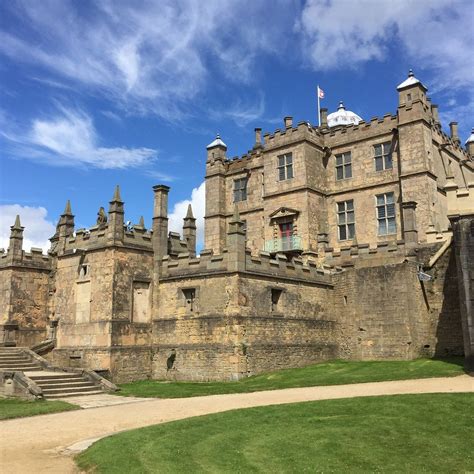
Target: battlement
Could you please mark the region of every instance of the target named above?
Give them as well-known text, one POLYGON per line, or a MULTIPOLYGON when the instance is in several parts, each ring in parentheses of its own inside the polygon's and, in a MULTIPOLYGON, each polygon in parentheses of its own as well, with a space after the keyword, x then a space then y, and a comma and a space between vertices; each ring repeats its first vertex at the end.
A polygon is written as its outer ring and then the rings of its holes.
POLYGON ((319 129, 313 126, 308 122, 302 121, 297 124, 297 127, 289 127, 283 130, 279 129, 275 130, 273 134, 268 133, 264 134, 264 144, 266 149, 288 145, 301 140, 306 140, 323 146, 322 139, 322 135, 319 129))
POLYGON ((0 249, 0 268, 9 267, 18 267, 31 268, 45 270, 51 270, 51 263, 52 259, 50 255, 44 254, 41 248, 32 247, 30 252, 22 251, 21 256, 13 256, 4 249, 0 249))
MULTIPOLYGON (((87 229, 85 228, 78 229, 73 236, 68 238, 65 250, 73 250, 77 248, 85 249, 101 247, 107 245, 107 238, 108 224, 96 225, 87 229)), ((151 250, 152 246, 151 240, 153 231, 145 229, 142 225, 133 225, 132 227, 124 226, 124 235, 123 244, 126 246, 134 246, 151 250)))
MULTIPOLYGON (((260 252, 258 256, 252 255, 249 249, 246 249, 245 258, 245 263, 242 269, 242 273, 251 273, 271 277, 293 279, 315 283, 330 284, 330 270, 318 267, 317 263, 310 261, 305 264, 301 258, 295 258, 290 260, 283 254, 272 255, 266 252, 260 252)), ((162 259, 162 278, 183 278, 206 274, 229 272, 230 262, 234 256, 227 248, 220 254, 213 254, 212 250, 203 250, 199 257, 193 258, 187 253, 180 254, 175 260, 167 256, 162 259)))
POLYGON ((393 115, 389 113, 381 117, 375 117, 367 122, 363 120, 356 125, 352 124, 348 125, 331 128, 323 132, 327 141, 325 145, 332 146, 342 144, 348 141, 353 141, 369 139, 385 133, 386 134, 391 133, 398 123, 398 119, 397 115, 393 115))

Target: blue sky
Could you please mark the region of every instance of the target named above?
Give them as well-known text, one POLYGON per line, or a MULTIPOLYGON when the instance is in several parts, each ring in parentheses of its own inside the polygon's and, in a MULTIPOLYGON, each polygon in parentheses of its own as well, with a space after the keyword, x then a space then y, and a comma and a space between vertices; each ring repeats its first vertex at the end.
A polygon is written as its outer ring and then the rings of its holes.
POLYGON ((473 1, 423 0, 279 0, 134 1, 13 0, 0 3, 0 247, 8 245, 9 228, 18 212, 25 227, 25 247, 46 245, 67 199, 71 199, 77 227, 93 226, 99 206, 107 208, 115 184, 120 184, 128 221, 137 222, 141 214, 150 226, 152 207, 152 185, 162 183, 170 186, 170 228, 178 230, 188 202, 192 202, 202 228, 206 146, 219 132, 228 146, 228 156, 241 155, 253 146, 255 126, 270 132, 281 126, 285 115, 317 124, 316 87, 319 83, 327 95, 321 104, 334 112, 340 99, 365 120, 397 110, 396 86, 405 79, 409 68, 429 89, 429 95, 438 106, 445 130, 450 120, 457 120, 463 143, 474 125, 473 1))

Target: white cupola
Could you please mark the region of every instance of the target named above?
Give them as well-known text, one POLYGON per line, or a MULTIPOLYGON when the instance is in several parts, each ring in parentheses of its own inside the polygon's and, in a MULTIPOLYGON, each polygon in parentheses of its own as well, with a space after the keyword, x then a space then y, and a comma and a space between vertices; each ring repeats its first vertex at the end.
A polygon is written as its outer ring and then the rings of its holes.
POLYGON ((332 113, 328 115, 327 119, 329 127, 344 125, 357 125, 363 119, 353 112, 346 109, 342 101, 339 104, 337 111, 332 113))

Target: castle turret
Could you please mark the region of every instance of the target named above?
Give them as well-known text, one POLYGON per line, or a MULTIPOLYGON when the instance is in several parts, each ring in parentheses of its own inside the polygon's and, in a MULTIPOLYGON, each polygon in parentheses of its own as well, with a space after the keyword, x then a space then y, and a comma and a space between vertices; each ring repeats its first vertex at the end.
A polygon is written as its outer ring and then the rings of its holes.
POLYGON ((24 227, 21 226, 20 220, 20 216, 16 214, 16 217, 14 225, 10 227, 11 229, 9 244, 8 255, 14 260, 21 260, 22 256, 23 248, 23 235, 24 227))
POLYGON ((55 234, 50 238, 51 246, 51 254, 60 254, 65 251, 66 243, 67 239, 71 237, 74 233, 75 224, 74 219, 74 215, 72 214, 70 201, 67 200, 64 210, 60 217, 57 225, 55 234))
POLYGON ((123 243, 124 237, 124 204, 121 199, 119 186, 117 185, 115 189, 114 194, 112 199, 109 203, 108 221, 107 232, 107 239, 109 243, 118 244, 123 243))
POLYGON ((155 260, 160 260, 168 254, 168 199, 169 187, 164 185, 153 186, 154 196, 154 209, 152 229, 153 229, 153 236, 152 238, 155 260))
POLYGON ((186 216, 183 221, 183 237, 187 244, 188 251, 191 257, 195 257, 196 253, 196 220, 194 217, 191 204, 189 203, 186 216))
POLYGON ((227 147, 218 134, 216 139, 207 146, 206 181, 206 200, 205 223, 205 249, 211 249, 216 253, 221 253, 225 245, 226 235, 225 204, 225 164, 227 147))

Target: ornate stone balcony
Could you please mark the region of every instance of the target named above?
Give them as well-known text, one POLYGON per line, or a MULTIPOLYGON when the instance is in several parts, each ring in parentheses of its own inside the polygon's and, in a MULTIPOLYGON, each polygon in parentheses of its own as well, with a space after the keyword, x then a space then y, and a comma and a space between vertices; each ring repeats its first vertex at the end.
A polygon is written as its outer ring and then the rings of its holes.
POLYGON ((281 252, 302 251, 302 240, 300 236, 293 236, 284 238, 276 239, 265 241, 265 251, 271 253, 281 252))

